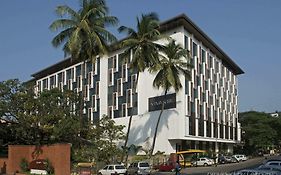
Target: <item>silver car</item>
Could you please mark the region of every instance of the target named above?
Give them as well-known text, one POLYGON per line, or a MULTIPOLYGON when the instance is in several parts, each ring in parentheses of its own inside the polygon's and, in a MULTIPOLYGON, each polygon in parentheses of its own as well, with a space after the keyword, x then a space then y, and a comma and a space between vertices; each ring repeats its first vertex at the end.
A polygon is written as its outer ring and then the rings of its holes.
POLYGON ((146 162, 135 162, 131 163, 127 170, 127 174, 130 175, 149 175, 151 173, 151 169, 149 164, 146 162))

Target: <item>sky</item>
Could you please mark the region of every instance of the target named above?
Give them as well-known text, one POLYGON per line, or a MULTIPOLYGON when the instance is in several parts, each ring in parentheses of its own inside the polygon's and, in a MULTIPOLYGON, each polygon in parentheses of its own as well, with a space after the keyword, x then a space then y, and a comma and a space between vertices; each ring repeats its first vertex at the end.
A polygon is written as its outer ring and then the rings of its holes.
MULTIPOLYGON (((209 0, 106 0, 111 14, 119 18, 119 25, 123 25, 135 28, 136 24, 136 17, 143 13, 154 12, 158 13, 161 21, 163 21, 184 13, 189 17, 243 69, 245 74, 238 76, 239 110, 240 112, 252 110, 266 112, 281 111, 281 69, 278 69, 281 65, 280 53, 281 49, 281 0, 209 0)), ((50 31, 48 27, 52 22, 58 18, 54 12, 56 6, 61 5, 67 5, 75 9, 79 9, 79 0, 0 0, 0 81, 17 78, 22 81, 26 81, 32 78, 31 74, 39 71, 64 59, 64 52, 59 48, 53 48, 51 41, 56 34, 50 31)), ((117 28, 109 29, 121 40, 124 36, 117 33, 117 28)))

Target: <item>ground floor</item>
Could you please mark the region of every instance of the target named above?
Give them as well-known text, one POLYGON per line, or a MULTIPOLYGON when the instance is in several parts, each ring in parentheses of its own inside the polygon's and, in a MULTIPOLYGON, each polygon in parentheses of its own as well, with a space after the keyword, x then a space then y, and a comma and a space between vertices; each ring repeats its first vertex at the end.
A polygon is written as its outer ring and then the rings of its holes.
POLYGON ((227 155, 225 154, 233 154, 233 149, 234 143, 229 143, 214 141, 208 141, 190 140, 180 140, 175 143, 176 145, 176 152, 192 149, 195 149, 206 150, 206 152, 211 153, 215 153, 227 155))

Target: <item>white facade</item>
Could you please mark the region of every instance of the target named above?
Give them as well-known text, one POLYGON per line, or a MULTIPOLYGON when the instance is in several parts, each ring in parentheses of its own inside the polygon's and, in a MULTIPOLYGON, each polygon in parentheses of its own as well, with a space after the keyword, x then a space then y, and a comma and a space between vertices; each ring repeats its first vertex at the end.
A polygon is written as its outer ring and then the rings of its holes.
MULTIPOLYGON (((163 112, 159 126, 156 143, 154 151, 163 151, 167 154, 180 150, 189 149, 200 149, 215 150, 231 152, 234 144, 240 141, 240 125, 238 121, 237 96, 237 75, 244 72, 200 30, 192 21, 185 16, 180 16, 164 23, 161 27, 167 29, 162 32, 176 40, 176 42, 180 44, 191 52, 194 66, 192 70, 192 77, 190 81, 186 80, 182 75, 181 80, 183 87, 176 95, 176 108, 168 109, 163 112), (170 26, 175 22, 180 21, 176 26, 170 26)), ((145 72, 140 74, 137 86, 138 87, 134 88, 136 78, 136 74, 130 71, 128 63, 121 63, 121 59, 123 50, 113 52, 109 55, 99 59, 96 64, 88 63, 79 63, 71 64, 66 68, 62 65, 66 63, 59 63, 33 75, 36 79, 36 90, 41 92, 44 88, 49 89, 56 87, 67 88, 78 92, 83 91, 85 101, 85 105, 88 110, 84 112, 88 117, 92 121, 99 119, 103 114, 110 116, 115 120, 117 124, 128 126, 129 116, 133 115, 128 144, 133 144, 142 146, 149 149, 151 145, 156 124, 160 111, 149 112, 148 101, 149 98, 164 95, 163 89, 154 89, 152 83, 155 75, 145 72)), ((168 41, 157 41, 163 44, 168 41)), ((175 93, 171 90, 168 94, 175 93)), ((127 128, 123 129, 126 133, 127 128)))

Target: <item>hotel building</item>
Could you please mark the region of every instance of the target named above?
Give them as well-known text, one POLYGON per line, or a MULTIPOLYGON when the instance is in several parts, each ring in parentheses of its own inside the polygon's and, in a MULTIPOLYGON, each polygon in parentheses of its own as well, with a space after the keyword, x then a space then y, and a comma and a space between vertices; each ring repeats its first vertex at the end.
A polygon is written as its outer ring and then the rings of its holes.
MULTIPOLYGON (((177 94, 172 90, 168 92, 168 96, 164 98, 164 93, 163 89, 155 89, 152 84, 155 75, 146 71, 140 74, 138 83, 136 83, 137 77, 136 72, 130 70, 130 61, 132 54, 124 63, 124 49, 111 51, 108 55, 98 58, 95 63, 89 62, 80 62, 67 59, 31 75, 35 78, 36 84, 36 92, 57 87, 62 90, 67 89, 83 94, 85 103, 83 113, 89 120, 93 122, 97 120, 105 114, 111 117, 118 124, 128 126, 130 116, 133 115, 132 120, 128 144, 140 145, 144 147, 151 146, 157 119, 160 112, 159 105, 162 101, 168 104, 161 118, 154 152, 163 151, 167 154, 180 150, 193 149, 203 149, 224 152, 232 152, 234 145, 239 142, 241 138, 240 131, 240 124, 238 120, 237 97, 237 75, 244 73, 238 65, 197 26, 186 15, 181 15, 161 23, 160 28, 160 32, 169 36, 174 39, 191 53, 193 66, 191 80, 187 80, 184 76, 180 76, 183 87, 177 94)), ((164 44, 166 41, 156 41, 164 44)), ((127 128, 123 129, 126 133, 127 128)))

